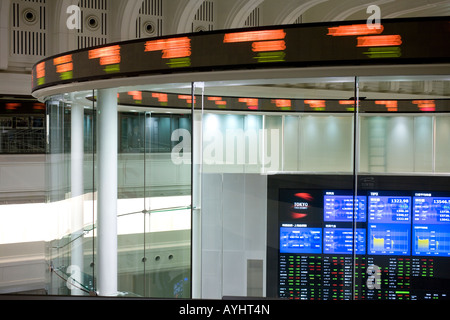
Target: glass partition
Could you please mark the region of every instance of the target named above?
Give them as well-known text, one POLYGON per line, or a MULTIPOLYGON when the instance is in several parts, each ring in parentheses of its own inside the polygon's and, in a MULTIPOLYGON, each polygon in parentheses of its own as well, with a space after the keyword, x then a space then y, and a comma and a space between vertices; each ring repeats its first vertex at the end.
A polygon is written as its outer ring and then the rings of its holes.
MULTIPOLYGON (((225 297, 266 297, 299 298, 302 290, 309 290, 309 298, 322 298, 321 281, 317 277, 321 276, 322 252, 322 239, 323 215, 300 212, 278 219, 277 210, 272 212, 268 206, 268 184, 271 176, 287 175, 292 176, 313 173, 317 175, 333 173, 337 175, 353 173, 353 152, 354 78, 342 79, 297 79, 257 82, 244 84, 236 83, 218 88, 214 83, 205 83, 202 134, 202 207, 202 297, 217 299, 225 297), (312 263, 317 264, 317 274, 310 273, 313 281, 303 279, 300 286, 300 266, 290 268, 287 261, 299 257, 301 252, 307 254, 312 263), (299 248, 300 238, 320 238, 303 250, 299 248), (267 247, 273 238, 279 253, 274 256, 268 253, 267 247), (288 238, 297 236, 299 241, 285 241, 288 248, 284 248, 284 232, 288 238), (296 273, 292 282, 281 275, 288 272, 296 273), (280 275, 275 281, 268 280, 275 273, 280 275)), ((289 190, 298 205, 309 202, 312 193, 306 185, 289 190)), ((340 286, 346 286, 346 297, 351 299, 352 285, 343 278, 334 282, 340 286)), ((324 212, 319 202, 311 203, 309 210, 324 212)), ((352 255, 345 265, 352 269, 352 255)), ((352 230, 353 224, 351 219, 347 227, 352 230)), ((349 197, 353 195, 351 183, 349 197)))
POLYGON ((104 294, 103 262, 111 257, 117 260, 117 272, 108 278, 117 280, 114 295, 151 297, 221 299, 225 297, 265 297, 289 299, 343 300, 362 299, 443 299, 448 297, 450 228, 448 217, 449 188, 450 86, 447 78, 423 77, 268 79, 253 81, 196 82, 179 85, 99 90, 54 96, 47 99, 47 180, 49 209, 55 212, 55 236, 48 246, 49 294, 104 294), (118 165, 106 175, 101 171, 115 160, 118 165), (106 238, 109 222, 115 222, 115 233, 106 238), (103 147, 112 141, 117 143, 105 154, 103 147), (101 193, 113 185, 108 196, 101 193), (103 121, 106 112, 113 120, 103 121))
POLYGON ((404 80, 380 81, 375 81, 369 78, 363 78, 360 83, 361 105, 361 147, 360 172, 411 173, 448 173, 448 134, 447 129, 449 105, 448 97, 449 93, 449 81, 443 80, 432 80, 428 77, 417 77, 404 80))
POLYGON ((49 265, 48 280, 48 290, 50 294, 69 295, 85 295, 95 290, 95 283, 94 252, 96 182, 95 173, 95 164, 96 142, 95 138, 96 124, 96 107, 92 97, 96 94, 92 91, 86 91, 51 97, 46 102, 47 116, 47 156, 46 179, 48 210, 52 214, 53 235, 53 241, 48 242, 47 249, 47 260, 49 265))
POLYGON ((186 106, 175 111, 163 107, 168 104, 163 95, 157 97, 144 106, 140 105, 142 92, 116 89, 108 92, 93 91, 53 96, 47 100, 47 168, 48 208, 55 212, 55 231, 54 240, 48 243, 47 258, 49 266, 48 279, 49 294, 68 295, 102 294, 101 286, 107 288, 111 282, 117 281, 114 291, 106 295, 176 298, 189 298, 191 290, 190 242, 191 238, 191 173, 190 163, 178 159, 190 158, 190 147, 182 148, 175 158, 171 151, 179 145, 180 132, 186 136, 190 134, 191 128, 190 108, 186 106), (117 267, 115 276, 105 280, 100 279, 107 270, 102 266, 102 260, 113 259, 117 267), (116 186, 106 196, 98 193, 107 188, 108 184, 116 186), (100 170, 115 162, 116 166, 102 174, 100 170), (112 141, 114 145, 105 156, 105 145, 112 141), (115 233, 108 236, 110 229, 115 233), (112 202, 116 207, 109 207, 112 202))
POLYGON ((202 113, 202 162, 201 173, 197 178, 201 181, 202 297, 218 299, 229 296, 269 297, 310 300, 395 299, 401 300, 444 299, 448 297, 448 249, 449 230, 447 205, 450 194, 448 183, 448 136, 449 87, 448 80, 427 77, 382 78, 367 77, 332 79, 295 79, 258 83, 205 83, 202 113), (437 201, 443 205, 433 205, 432 213, 427 211, 429 202, 437 201))
POLYGON ((450 273, 448 274, 450 229, 448 204, 450 199, 448 149, 450 136, 446 130, 450 112, 449 81, 445 78, 430 77, 382 78, 360 78, 359 87, 360 101, 360 144, 358 175, 367 198, 367 222, 358 224, 367 231, 367 254, 360 256, 358 262, 363 276, 354 284, 359 291, 358 299, 397 300, 431 300, 448 299, 450 273))

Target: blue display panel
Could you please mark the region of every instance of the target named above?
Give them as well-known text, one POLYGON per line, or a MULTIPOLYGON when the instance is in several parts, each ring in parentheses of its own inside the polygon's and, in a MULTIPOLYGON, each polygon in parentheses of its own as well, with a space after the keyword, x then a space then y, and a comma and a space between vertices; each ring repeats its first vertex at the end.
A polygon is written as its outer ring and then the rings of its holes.
POLYGON ((322 228, 308 228, 286 227, 280 227, 280 253, 322 253, 322 228))
POLYGON ((410 223, 411 209, 411 197, 407 196, 393 195, 386 194, 382 194, 378 192, 371 192, 368 198, 369 223, 410 223))
POLYGON ((416 193, 416 195, 413 199, 413 224, 450 224, 450 197, 437 197, 431 196, 431 193, 428 194, 424 193, 416 193))
POLYGON ((413 230, 413 255, 422 256, 430 255, 435 256, 450 256, 450 225, 414 225, 413 230))
MULTIPOLYGON (((333 191, 327 191, 324 197, 324 221, 345 222, 353 222, 353 195, 340 195, 333 191)), ((357 206, 356 209, 356 215, 355 222, 366 222, 366 196, 357 196, 356 199, 357 206)))
POLYGON ((438 192, 426 193, 415 193, 413 199, 413 249, 412 254, 418 256, 450 256, 450 197, 441 196, 438 192))
MULTIPOLYGON (((348 186, 356 182, 350 177, 346 180, 341 177, 291 176, 283 175, 274 186, 289 185, 288 189, 274 189, 279 192, 277 233, 278 239, 271 238, 271 243, 278 242, 280 246, 278 256, 280 276, 274 284, 278 289, 279 297, 292 299, 331 300, 361 299, 366 300, 427 300, 450 299, 450 189, 450 177, 426 177, 422 178, 397 176, 376 176, 362 177, 358 183, 358 198, 354 197, 348 186), (296 212, 296 201, 301 201, 309 212, 296 212), (422 186, 420 191, 410 189, 422 186), (353 206, 357 198, 358 206, 353 206), (369 266, 375 266, 369 272, 369 266)), ((273 204, 268 201, 268 209, 273 204)))
POLYGON ((356 254, 366 254, 366 230, 361 228, 356 229, 356 236, 354 237, 352 228, 324 228, 324 236, 323 253, 328 254, 353 254, 353 240, 355 243, 355 248, 356 254))
POLYGON ((380 255, 410 255, 410 225, 402 224, 370 224, 368 230, 369 254, 380 255))

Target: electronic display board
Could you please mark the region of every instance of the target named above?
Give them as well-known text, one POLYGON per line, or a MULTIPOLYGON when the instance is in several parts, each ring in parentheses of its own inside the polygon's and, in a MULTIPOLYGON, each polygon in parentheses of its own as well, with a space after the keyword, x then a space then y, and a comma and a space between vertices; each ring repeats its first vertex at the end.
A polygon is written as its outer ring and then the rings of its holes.
POLYGON ((450 198, 448 194, 436 192, 416 192, 413 198, 413 246, 413 255, 420 256, 445 256, 450 257, 450 198))
POLYGON ((450 257, 450 225, 413 225, 413 255, 418 256, 446 256, 450 257))
POLYGON ((413 208, 413 217, 414 224, 441 224, 450 223, 450 197, 440 196, 436 196, 435 197, 436 193, 416 193, 414 197, 413 208))
MULTIPOLYGON (((324 196, 324 221, 331 221, 352 222, 354 218, 353 217, 354 212, 353 207, 353 196, 348 194, 350 193, 343 191, 328 191, 324 196)), ((366 222, 366 196, 357 196, 356 199, 357 204, 355 220, 359 222, 366 222)))
POLYGON ((376 255, 410 255, 410 226, 398 224, 369 224, 368 229, 368 237, 369 248, 368 253, 376 255))
POLYGON ((312 228, 290 227, 280 227, 280 252, 299 253, 322 253, 322 228, 312 228))
POLYGON ((411 207, 411 197, 398 195, 394 194, 391 192, 371 192, 368 198, 369 207, 368 209, 369 221, 375 223, 410 223, 411 207))
MULTIPOLYGON (((253 112, 278 112, 282 111, 297 112, 315 112, 354 113, 354 99, 279 99, 254 97, 213 96, 207 95, 203 95, 203 106, 205 110, 221 110, 253 112)), ((390 100, 389 101, 383 100, 365 99, 360 101, 359 108, 360 113, 434 113, 450 112, 450 99, 440 99, 418 100, 412 99, 390 100)), ((192 95, 161 92, 145 91, 136 91, 122 92, 118 93, 118 102, 122 105, 148 107, 160 107, 176 109, 181 109, 192 108, 192 95)), ((339 214, 343 214, 346 209, 342 207, 339 214)), ((338 201, 342 200, 336 195, 338 201)), ((330 197, 330 201, 333 201, 333 197, 330 197)), ((195 98, 202 98, 200 95, 195 98)), ((91 96, 87 99, 93 99, 91 96)))
POLYGON ((366 250, 366 230, 361 228, 354 230, 351 228, 337 228, 328 226, 324 228, 324 235, 323 240, 324 246, 323 253, 330 254, 352 254, 354 250, 355 254, 365 254, 366 250))
POLYGON ((354 195, 351 187, 354 182, 351 175, 293 175, 268 176, 268 229, 267 266, 268 296, 290 299, 317 300, 348 300, 352 299, 373 300, 423 300, 450 299, 450 177, 372 176, 358 176, 358 194, 354 195))
POLYGON ((354 21, 275 26, 258 28, 196 33, 165 37, 141 39, 115 43, 69 52, 42 60, 32 68, 32 91, 58 84, 91 80, 164 73, 282 67, 296 66, 301 67, 316 66, 383 64, 418 63, 435 63, 450 62, 450 18, 443 18, 409 19, 384 19, 379 29, 369 29, 364 21, 354 21))

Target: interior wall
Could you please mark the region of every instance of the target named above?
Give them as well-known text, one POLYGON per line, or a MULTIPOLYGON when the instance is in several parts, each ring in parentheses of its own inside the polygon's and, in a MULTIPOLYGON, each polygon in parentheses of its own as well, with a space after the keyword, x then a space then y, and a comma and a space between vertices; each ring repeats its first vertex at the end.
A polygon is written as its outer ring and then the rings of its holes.
POLYGON ((450 132, 450 117, 442 115, 413 116, 403 115, 396 116, 378 116, 362 117, 360 123, 360 172, 376 172, 399 173, 407 172, 428 173, 450 173, 450 164, 448 160, 450 155, 450 146, 449 142, 450 132))
POLYGON ((436 136, 435 147, 436 152, 435 159, 435 168, 436 172, 450 172, 450 140, 450 116, 440 116, 436 118, 436 129, 435 138, 436 136))
POLYGON ((300 171, 325 172, 351 172, 353 163, 353 138, 352 117, 333 116, 306 116, 299 118, 300 127, 299 138, 300 146, 298 159, 300 171))
POLYGON ((265 296, 266 237, 267 203, 267 176, 250 173, 246 174, 230 173, 207 173, 202 175, 202 298, 220 299, 224 296, 265 296))

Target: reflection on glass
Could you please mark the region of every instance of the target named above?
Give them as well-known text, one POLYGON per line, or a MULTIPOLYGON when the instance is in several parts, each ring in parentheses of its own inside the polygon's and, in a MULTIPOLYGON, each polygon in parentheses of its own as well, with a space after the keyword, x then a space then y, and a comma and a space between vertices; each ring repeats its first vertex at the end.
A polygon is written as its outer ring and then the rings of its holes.
MULTIPOLYGON (((195 297, 220 299, 224 296, 265 296, 273 294, 267 280, 270 275, 267 246, 273 227, 267 222, 271 212, 267 195, 270 177, 321 177, 331 175, 339 180, 335 189, 323 189, 320 194, 300 188, 291 195, 296 199, 287 201, 289 218, 281 224, 275 224, 277 235, 274 246, 281 254, 275 263, 287 273, 278 275, 284 284, 274 289, 278 295, 286 298, 343 299, 378 299, 427 297, 426 292, 414 293, 414 284, 398 277, 412 277, 416 269, 426 273, 425 278, 433 278, 438 269, 435 262, 448 256, 448 227, 434 222, 426 207, 412 201, 443 201, 446 196, 422 193, 380 195, 370 194, 355 197, 354 185, 344 182, 356 171, 367 187, 374 183, 374 177, 411 177, 448 175, 450 148, 449 86, 447 82, 381 80, 368 78, 360 82, 358 111, 355 104, 353 83, 347 79, 314 81, 297 79, 222 87, 207 83, 195 89, 195 98, 185 90, 159 91, 129 88, 118 93, 118 295, 128 296, 190 298, 195 286, 195 297), (191 230, 202 237, 195 244, 201 268, 192 271, 191 230), (377 270, 381 270, 382 286, 367 286, 368 275, 378 276, 377 270), (397 279, 395 292, 386 291, 386 283, 394 287, 393 281, 384 279, 386 272, 397 279), (302 287, 302 268, 307 268, 309 288, 302 287), (415 209, 422 212, 421 223, 413 221, 415 209), (191 169, 198 184, 192 194, 191 169), (354 129, 356 110, 359 116, 358 127, 354 129), (191 224, 192 212, 200 219, 191 224), (197 151, 191 164, 191 150, 197 151), (192 283, 199 272, 200 282, 192 283), (354 169, 355 150, 358 167, 354 169), (192 205, 192 195, 199 201, 192 205), (356 198, 358 209, 352 207, 356 198)), ((96 222, 97 178, 97 99, 95 91, 53 97, 47 101, 46 118, 48 209, 56 224, 47 249, 50 271, 48 281, 51 294, 88 294, 97 291, 97 226, 96 222)), ((42 125, 30 118, 12 120, 2 116, 0 120, 4 130, 42 125)), ((438 212, 445 217, 446 206, 444 202, 438 212)))
MULTIPOLYGON (((118 196, 117 205, 118 275, 118 295, 175 298, 189 298, 191 289, 190 262, 190 209, 191 205, 190 188, 190 165, 183 163, 177 164, 171 161, 171 150, 178 143, 172 139, 173 132, 181 129, 189 132, 191 128, 190 114, 184 113, 156 113, 149 109, 118 105, 118 196)), ((59 212, 57 232, 49 243, 47 259, 51 271, 47 279, 50 294, 87 295, 97 292, 98 260, 96 208, 98 164, 96 154, 97 140, 96 105, 96 92, 80 92, 69 95, 53 97, 47 101, 48 125, 47 185, 49 201, 48 210, 59 212)), ((144 92, 133 90, 118 94, 118 98, 127 96, 137 104, 142 103, 144 92)), ((163 94, 151 96, 157 104, 167 103, 167 97, 163 94)))

